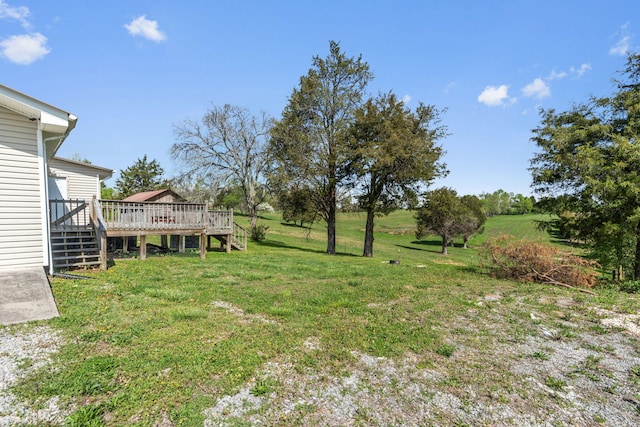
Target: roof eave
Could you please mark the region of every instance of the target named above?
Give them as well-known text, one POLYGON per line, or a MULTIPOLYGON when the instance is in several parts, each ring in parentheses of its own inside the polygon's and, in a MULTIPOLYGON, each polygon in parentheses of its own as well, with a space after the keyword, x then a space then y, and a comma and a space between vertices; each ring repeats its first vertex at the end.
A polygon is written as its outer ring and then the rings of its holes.
POLYGON ((32 120, 39 120, 41 131, 51 134, 52 139, 57 139, 53 145, 48 150, 49 157, 53 155, 64 141, 71 131, 75 128, 77 121, 77 117, 72 114, 46 103, 10 88, 0 84, 0 106, 32 120))

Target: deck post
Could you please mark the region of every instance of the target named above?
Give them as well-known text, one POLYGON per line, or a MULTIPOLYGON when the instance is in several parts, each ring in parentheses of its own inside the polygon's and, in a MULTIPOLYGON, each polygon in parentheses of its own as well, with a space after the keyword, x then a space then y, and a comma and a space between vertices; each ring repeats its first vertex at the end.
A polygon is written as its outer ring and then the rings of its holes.
POLYGON ((199 242, 200 244, 200 257, 202 260, 206 259, 206 233, 202 233, 200 236, 199 242))
POLYGON ((185 251, 185 236, 183 235, 178 235, 178 252, 180 253, 184 253, 185 251))
POLYGON ((226 237, 226 251, 227 253, 231 253, 231 249, 232 235, 230 234, 229 233, 226 237))
POLYGON ((103 270, 107 270, 108 263, 107 250, 107 238, 106 234, 104 231, 100 232, 100 261, 101 269, 103 270))
POLYGON ((146 235, 140 235, 140 249, 139 253, 141 261, 146 259, 146 235))

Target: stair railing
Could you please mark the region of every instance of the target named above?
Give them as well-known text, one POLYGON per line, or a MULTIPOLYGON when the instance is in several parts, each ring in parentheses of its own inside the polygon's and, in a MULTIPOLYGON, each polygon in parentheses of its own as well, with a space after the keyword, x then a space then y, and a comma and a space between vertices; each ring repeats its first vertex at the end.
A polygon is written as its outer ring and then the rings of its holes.
POLYGON ((102 214, 102 209, 100 201, 94 196, 91 204, 90 215, 96 234, 98 244, 98 248, 100 256, 100 264, 102 270, 107 270, 107 226, 102 214))
POLYGON ((65 200, 59 199, 53 199, 49 201, 50 223, 53 229, 60 230, 86 228, 89 224, 89 212, 87 212, 87 203, 81 199, 69 199, 65 200))
POLYGON ((233 230, 232 241, 235 246, 244 251, 248 250, 247 249, 247 230, 235 222, 233 222, 233 230))

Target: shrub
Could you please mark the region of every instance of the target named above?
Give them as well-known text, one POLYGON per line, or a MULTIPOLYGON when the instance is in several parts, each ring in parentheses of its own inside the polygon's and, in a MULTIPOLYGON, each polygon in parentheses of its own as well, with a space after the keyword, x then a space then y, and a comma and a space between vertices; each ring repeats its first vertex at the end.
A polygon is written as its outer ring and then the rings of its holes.
POLYGON ((514 279, 518 281, 544 283, 567 287, 590 288, 596 284, 597 269, 597 263, 575 255, 564 252, 553 246, 537 242, 513 241, 506 235, 487 240, 480 254, 483 261, 495 277, 514 279))
POLYGON ((450 344, 442 344, 436 349, 436 353, 442 356, 449 358, 455 352, 456 348, 454 345, 450 344))
POLYGON ((256 208, 256 211, 261 212, 273 213, 275 212, 274 208, 268 203, 264 202, 259 204, 258 204, 256 208))
POLYGON ((631 293, 633 294, 640 293, 640 281, 626 281, 619 284, 619 290, 626 293, 631 293))
POLYGON ((262 241, 266 239, 267 232, 269 228, 268 226, 261 225, 257 225, 256 228, 251 231, 251 239, 254 241, 262 241))

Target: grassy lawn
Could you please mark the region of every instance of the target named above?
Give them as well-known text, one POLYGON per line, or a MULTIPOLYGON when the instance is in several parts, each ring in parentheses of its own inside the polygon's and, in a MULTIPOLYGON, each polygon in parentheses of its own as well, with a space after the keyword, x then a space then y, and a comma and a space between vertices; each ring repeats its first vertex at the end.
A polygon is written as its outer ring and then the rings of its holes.
MULTIPOLYGON (((619 396, 621 412, 640 423, 640 404, 624 406, 623 398, 640 401, 640 356, 638 339, 620 327, 609 329, 599 323, 605 311, 593 312, 592 307, 621 314, 638 313, 638 297, 601 288, 595 297, 548 286, 493 280, 479 269, 478 246, 487 236, 503 233, 540 240, 549 240, 534 229, 533 215, 489 218, 485 233, 471 240, 471 249, 451 248, 449 256, 441 256, 438 238, 415 241, 412 213, 400 212, 377 219, 373 258, 362 258, 365 215, 345 214, 338 219, 337 256, 324 255, 326 234, 323 223, 310 229, 281 224, 277 215, 267 216, 260 222, 269 227, 266 241, 250 244, 248 252, 210 252, 203 261, 196 253, 150 257, 146 261, 121 260, 107 271, 83 273, 89 280, 53 279, 52 286, 61 316, 45 323, 60 331, 65 341, 50 366, 36 371, 17 387, 16 394, 38 405, 55 396, 76 408, 67 419, 67 425, 304 425, 464 425, 475 419, 505 422, 503 418, 474 418, 475 405, 511 408, 513 423, 529 404, 533 420, 571 422, 561 390, 591 381, 601 396, 619 396), (346 401, 360 408, 348 411, 348 419, 333 422, 322 403, 334 385, 346 401), (584 351, 575 360, 557 365, 569 348, 584 351), (622 374, 603 361, 618 357, 626 363, 622 374), (222 404, 245 390, 241 405, 222 404), (605 386, 626 391, 606 394, 605 386), (443 398, 457 402, 448 410, 443 398), (413 387, 420 390, 416 395, 407 394, 413 387), (531 389, 531 380, 541 386, 531 389)), ((611 420, 610 415, 578 408, 595 424, 611 420)))

